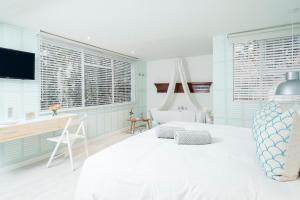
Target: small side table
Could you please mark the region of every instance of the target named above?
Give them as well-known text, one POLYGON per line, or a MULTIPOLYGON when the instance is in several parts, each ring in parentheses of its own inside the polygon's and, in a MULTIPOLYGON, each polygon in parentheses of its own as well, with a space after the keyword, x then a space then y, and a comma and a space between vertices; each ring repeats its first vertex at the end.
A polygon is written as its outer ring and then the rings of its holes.
POLYGON ((136 123, 139 122, 143 122, 147 124, 147 128, 150 129, 151 127, 151 119, 149 118, 144 118, 146 119, 142 118, 132 118, 127 120, 130 121, 131 124, 130 131, 133 135, 136 127, 136 123))

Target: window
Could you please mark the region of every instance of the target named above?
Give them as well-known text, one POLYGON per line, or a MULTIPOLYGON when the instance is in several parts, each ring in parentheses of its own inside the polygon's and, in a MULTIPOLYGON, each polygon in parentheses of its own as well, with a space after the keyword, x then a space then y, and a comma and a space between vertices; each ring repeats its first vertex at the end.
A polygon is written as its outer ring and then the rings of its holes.
POLYGON ((42 40, 40 44, 40 55, 41 89, 41 110, 47 110, 50 104, 57 102, 60 102, 62 108, 74 108, 82 106, 82 79, 81 52, 74 48, 69 48, 62 45, 55 44, 50 41, 42 40))
POLYGON ((247 42, 242 42, 234 43, 233 51, 234 55, 233 83, 234 85, 233 95, 235 101, 246 100, 266 100, 268 97, 268 93, 279 83, 285 80, 285 73, 288 71, 300 71, 300 35, 291 37, 292 36, 275 38, 271 39, 255 40, 247 42))
POLYGON ((85 79, 85 106, 93 106, 111 104, 112 102, 112 64, 112 60, 103 56, 96 55, 85 53, 84 56, 85 79))
POLYGON ((125 102, 130 102, 131 100, 131 67, 130 63, 122 61, 115 60, 113 61, 114 75, 114 102, 120 103, 125 102))
POLYGON ((47 110, 49 106, 54 103, 59 102, 64 109, 93 106, 106 105, 116 103, 132 102, 131 94, 132 90, 132 67, 130 61, 125 60, 90 49, 67 43, 41 37, 40 42, 40 55, 41 99, 41 110, 47 110))

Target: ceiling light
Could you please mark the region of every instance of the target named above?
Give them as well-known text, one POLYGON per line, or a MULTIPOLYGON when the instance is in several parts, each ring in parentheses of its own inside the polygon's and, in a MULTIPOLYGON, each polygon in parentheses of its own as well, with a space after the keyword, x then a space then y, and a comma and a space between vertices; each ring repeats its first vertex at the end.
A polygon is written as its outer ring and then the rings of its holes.
POLYGON ((132 54, 135 54, 135 51, 133 50, 129 52, 132 54))
POLYGON ((299 72, 295 72, 296 71, 292 72, 287 72, 286 75, 286 81, 280 84, 279 85, 276 90, 276 95, 300 95, 300 87, 299 72))
MULTIPOLYGON (((279 84, 276 90, 275 95, 300 95, 300 73, 296 71, 292 71, 294 72, 287 72, 286 75, 286 81, 279 84)), ((291 50, 292 48, 292 61, 291 59, 292 65, 295 65, 294 58, 294 16, 298 11, 298 8, 296 8, 291 11, 292 16, 292 24, 291 22, 292 28, 292 45, 291 50)))

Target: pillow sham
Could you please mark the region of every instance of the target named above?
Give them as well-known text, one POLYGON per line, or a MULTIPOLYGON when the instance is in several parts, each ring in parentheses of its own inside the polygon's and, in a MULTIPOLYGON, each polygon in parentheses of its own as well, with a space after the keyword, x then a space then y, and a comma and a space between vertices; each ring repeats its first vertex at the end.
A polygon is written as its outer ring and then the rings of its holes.
POLYGON ((257 157, 265 172, 267 176, 275 180, 280 181, 287 181, 296 180, 299 174, 300 168, 300 117, 294 110, 290 109, 290 110, 278 115, 269 121, 266 119, 261 119, 268 122, 256 129, 256 149, 257 157))
POLYGON ((282 110, 279 104, 274 102, 271 102, 263 106, 263 108, 255 113, 253 121, 252 130, 253 136, 255 141, 257 138, 257 133, 258 133, 263 130, 259 130, 267 123, 270 122, 273 118, 278 116, 278 115, 282 114, 282 110))
POLYGON ((185 130, 185 129, 181 127, 165 126, 160 126, 155 129, 156 135, 159 138, 174 139, 175 132, 177 131, 181 131, 185 130))

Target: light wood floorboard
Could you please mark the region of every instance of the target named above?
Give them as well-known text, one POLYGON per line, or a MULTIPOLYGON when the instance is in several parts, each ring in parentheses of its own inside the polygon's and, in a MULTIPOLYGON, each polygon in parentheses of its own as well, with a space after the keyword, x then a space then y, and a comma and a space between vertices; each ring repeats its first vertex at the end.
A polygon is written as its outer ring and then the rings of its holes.
MULTIPOLYGON (((74 150, 75 155, 74 162, 76 170, 72 173, 70 166, 69 159, 63 157, 56 160, 50 168, 46 168, 47 159, 30 165, 0 174, 0 200, 72 200, 73 198, 80 172, 85 159, 84 151, 81 147, 74 150)), ((89 144, 90 155, 100 151, 105 148, 133 135, 126 133, 118 133, 93 142, 89 144)))

